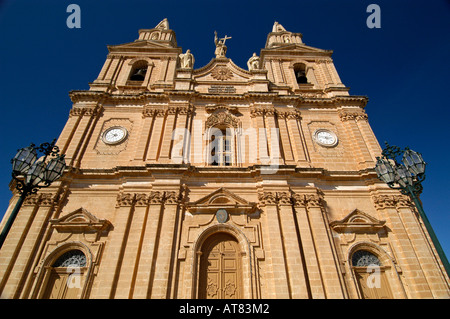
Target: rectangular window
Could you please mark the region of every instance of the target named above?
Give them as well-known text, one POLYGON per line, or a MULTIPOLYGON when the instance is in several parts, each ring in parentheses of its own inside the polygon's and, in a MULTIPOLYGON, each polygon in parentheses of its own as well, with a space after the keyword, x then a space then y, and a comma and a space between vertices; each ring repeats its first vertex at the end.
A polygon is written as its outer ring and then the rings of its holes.
POLYGON ((209 146, 210 152, 209 164, 213 166, 229 166, 233 165, 233 157, 232 150, 233 136, 227 135, 225 129, 219 130, 213 127, 211 135, 212 134, 209 146))

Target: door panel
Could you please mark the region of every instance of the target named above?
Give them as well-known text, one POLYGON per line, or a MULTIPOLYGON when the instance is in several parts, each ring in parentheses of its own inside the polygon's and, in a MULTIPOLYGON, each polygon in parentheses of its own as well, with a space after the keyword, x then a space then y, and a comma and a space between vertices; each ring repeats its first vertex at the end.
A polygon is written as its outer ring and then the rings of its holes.
POLYGON ((51 270, 50 275, 43 298, 46 299, 76 299, 80 298, 81 289, 81 285, 83 280, 83 274, 73 274, 65 268, 59 269, 55 268, 51 270))
POLYGON ((366 268, 360 269, 355 269, 355 273, 361 293, 363 299, 393 299, 392 293, 384 271, 379 271, 378 273, 374 273, 368 272, 366 268), (380 276, 377 278, 374 276, 380 276))
POLYGON ((200 260, 199 287, 199 298, 204 299, 217 299, 242 298, 242 287, 241 268, 240 251, 239 246, 235 238, 230 235, 223 233, 219 233, 212 236, 206 240, 202 247, 202 254, 200 260))

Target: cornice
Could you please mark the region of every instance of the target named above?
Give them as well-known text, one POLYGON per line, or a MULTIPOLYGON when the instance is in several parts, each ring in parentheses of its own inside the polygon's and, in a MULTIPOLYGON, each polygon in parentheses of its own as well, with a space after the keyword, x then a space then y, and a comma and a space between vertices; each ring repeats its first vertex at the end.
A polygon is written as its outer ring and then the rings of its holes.
MULTIPOLYGON (((265 167, 264 165, 253 165, 242 167, 230 167, 196 166, 188 164, 146 164, 137 166, 118 166, 113 168, 103 169, 90 169, 68 168, 63 178, 68 180, 79 179, 106 178, 116 179, 118 177, 131 177, 135 176, 140 177, 144 176, 153 177, 158 174, 175 173, 181 177, 204 177, 206 178, 219 175, 224 178, 246 177, 251 178, 261 178, 268 175, 262 173, 265 167)), ((378 182, 377 175, 374 169, 369 169, 350 171, 331 171, 321 168, 308 168, 296 167, 296 165, 279 165, 277 169, 277 174, 289 178, 307 178, 315 180, 320 180, 329 182, 346 180, 349 181, 364 181, 369 184, 378 182)))
POLYGON ((276 92, 248 92, 241 94, 218 94, 200 93, 193 91, 177 91, 173 90, 161 92, 142 92, 138 94, 112 94, 107 92, 86 90, 84 91, 80 90, 78 91, 71 91, 69 95, 73 103, 100 103, 104 104, 111 103, 116 104, 122 101, 132 101, 139 102, 143 105, 150 103, 154 100, 171 102, 169 101, 173 99, 183 99, 189 102, 196 100, 213 100, 222 103, 229 100, 238 101, 247 101, 250 103, 264 102, 269 103, 278 103, 291 104, 295 107, 313 106, 318 108, 323 107, 358 107, 364 109, 368 102, 367 96, 357 96, 353 95, 345 96, 337 96, 329 98, 318 98, 304 97, 300 94, 292 95, 280 95, 276 92))

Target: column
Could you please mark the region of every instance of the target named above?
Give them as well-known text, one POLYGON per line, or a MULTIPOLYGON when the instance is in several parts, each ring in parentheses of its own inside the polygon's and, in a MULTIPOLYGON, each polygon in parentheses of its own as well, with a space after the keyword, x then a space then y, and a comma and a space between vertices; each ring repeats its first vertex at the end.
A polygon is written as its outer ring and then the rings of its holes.
MULTIPOLYGON (((178 114, 175 126, 177 131, 177 136, 174 136, 174 140, 173 143, 180 143, 181 149, 181 153, 172 154, 170 155, 173 163, 188 163, 188 148, 189 134, 187 117, 189 113, 189 106, 185 107, 178 107, 178 114)), ((170 152, 172 153, 174 149, 174 145, 172 145, 170 152)))
POLYGON ((368 122, 368 116, 366 113, 362 113, 358 115, 357 115, 355 119, 360 132, 371 155, 373 161, 375 166, 376 157, 380 154, 382 150, 370 126, 368 122))
POLYGON ((99 284, 97 287, 98 291, 95 295, 99 298, 115 298, 120 270, 122 266, 125 247, 133 213, 135 196, 130 193, 119 193, 117 197, 117 201, 114 219, 113 220, 114 229, 111 233, 111 237, 108 243, 105 247, 104 258, 100 264, 99 274, 96 280, 99 284))
POLYGON ((155 275, 152 283, 151 298, 154 299, 165 299, 170 297, 170 288, 169 275, 172 271, 175 254, 175 245, 174 238, 176 226, 176 218, 178 211, 179 193, 175 191, 164 192, 164 211, 162 215, 161 230, 156 257, 155 270, 155 275))
POLYGON ((155 116, 154 123, 152 129, 147 155, 147 160, 153 161, 157 161, 161 143, 162 135, 162 131, 164 123, 165 115, 165 111, 161 109, 155 109, 155 116))
POLYGON ((167 111, 167 115, 164 128, 161 145, 161 150, 159 158, 161 164, 162 163, 169 163, 170 153, 172 142, 172 136, 174 128, 176 114, 177 112, 177 108, 170 105, 167 111))
MULTIPOLYGON (((270 248, 265 250, 266 254, 267 263, 272 266, 272 272, 264 274, 269 278, 272 279, 273 290, 266 294, 271 298, 283 299, 290 298, 290 294, 289 283, 287 275, 287 269, 281 236, 281 230, 277 207, 276 194, 273 192, 263 192, 259 197, 260 204, 264 207, 265 224, 266 228, 262 230, 264 240, 270 248)), ((265 287, 265 289, 269 289, 272 287, 265 287)))
POLYGON ((101 106, 94 106, 92 107, 78 108, 74 108, 71 110, 71 114, 79 116, 78 125, 74 131, 66 150, 66 162, 68 166, 79 167, 81 163, 81 159, 86 148, 90 138, 92 134, 92 131, 95 127, 95 121, 97 117, 101 111, 101 106))
POLYGON ((307 275, 310 287, 311 298, 316 299, 321 299, 325 298, 325 294, 323 280, 320 269, 318 260, 317 251, 312 233, 311 227, 306 207, 307 203, 303 194, 298 194, 294 193, 292 196, 294 205, 295 215, 299 230, 301 243, 307 270, 307 275))
POLYGON ((139 259, 141 247, 143 229, 145 225, 145 220, 147 216, 148 196, 145 194, 135 194, 134 196, 132 217, 130 221, 130 225, 126 232, 126 240, 124 244, 124 252, 122 258, 123 260, 117 280, 116 284, 117 288, 114 297, 118 299, 123 299, 132 298, 136 279, 137 265, 139 259))
POLYGON ((163 192, 159 191, 152 191, 149 196, 149 206, 146 221, 143 229, 141 250, 136 267, 137 268, 136 273, 135 285, 133 293, 133 299, 145 299, 150 298, 151 287, 154 274, 154 269, 157 250, 157 242, 159 234, 160 222, 162 214, 163 192))
POLYGON ((145 161, 147 156, 148 148, 149 144, 154 120, 155 110, 147 107, 143 111, 142 117, 143 117, 139 140, 138 141, 136 150, 135 155, 135 160, 145 161))
POLYGON ((287 127, 286 120, 287 116, 287 112, 277 112, 278 123, 280 138, 282 143, 283 155, 285 162, 285 164, 295 164, 292 150, 290 137, 289 134, 287 127))
POLYGON ((61 154, 65 154, 72 140, 73 136, 77 130, 79 124, 82 117, 81 115, 80 117, 79 111, 75 111, 73 108, 70 112, 69 117, 61 134, 60 135, 56 144, 60 148, 61 154))
POLYGON ((407 195, 397 197, 396 207, 410 239, 412 245, 417 255, 418 260, 422 268, 434 298, 450 298, 450 293, 446 284, 446 273, 440 269, 437 253, 434 250, 432 241, 428 237, 426 233, 426 229, 421 226, 419 222, 419 216, 415 213, 414 205, 407 195))
POLYGON ((253 118, 253 127, 255 128, 257 136, 257 155, 256 160, 258 164, 268 164, 269 160, 268 154, 267 135, 265 129, 264 120, 263 116, 264 112, 262 108, 258 107, 253 107, 251 110, 251 118, 253 118))
POLYGON ((328 233, 328 223, 324 217, 323 198, 318 194, 306 194, 305 199, 308 217, 311 227, 312 235, 317 252, 318 261, 325 292, 325 298, 334 299, 339 299, 344 298, 342 283, 340 279, 339 268, 337 257, 333 251, 333 242, 328 233))
POLYGON ((364 139, 356 123, 356 118, 362 114, 361 112, 350 112, 347 110, 342 110, 339 114, 341 120, 351 142, 355 156, 361 168, 372 168, 375 164, 368 149, 364 139))
POLYGON ((297 161, 297 165, 301 167, 309 167, 307 151, 305 140, 303 134, 301 130, 301 124, 300 122, 301 118, 299 112, 289 112, 287 115, 287 125, 290 137, 293 142, 294 148, 293 147, 294 157, 297 161))
POLYGON ((401 267, 406 285, 406 292, 409 298, 419 299, 424 298, 433 298, 429 287, 417 258, 416 253, 403 223, 396 209, 396 204, 398 200, 398 195, 377 195, 372 198, 376 208, 386 221, 387 226, 392 230, 389 234, 389 239, 392 244, 392 249, 394 250, 398 265, 401 267))
POLYGON ((32 273, 32 266, 35 261, 33 257, 41 242, 40 233, 50 218, 58 198, 57 194, 47 193, 29 195, 24 201, 22 207, 17 216, 0 251, 0 294, 5 298, 19 298, 28 276, 32 273))
POLYGON ((305 299, 309 298, 308 289, 305 274, 303 268, 303 259, 301 254, 302 248, 299 242, 299 235, 296 228, 296 223, 294 219, 294 215, 290 195, 288 192, 278 192, 277 195, 280 219, 280 225, 282 230, 283 246, 285 253, 287 270, 290 288, 290 298, 301 298, 305 299))
POLYGON ((281 151, 279 134, 279 130, 275 122, 275 108, 267 108, 264 112, 264 116, 266 123, 265 127, 268 138, 269 155, 270 159, 271 165, 276 164, 281 164, 281 151))

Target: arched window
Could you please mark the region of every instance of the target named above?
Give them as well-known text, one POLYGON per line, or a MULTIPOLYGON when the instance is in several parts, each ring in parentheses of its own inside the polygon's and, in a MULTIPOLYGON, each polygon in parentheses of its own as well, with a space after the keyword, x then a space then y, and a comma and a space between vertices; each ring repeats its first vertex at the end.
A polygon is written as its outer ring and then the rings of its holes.
POLYGON ((371 253, 371 252, 364 250, 357 250, 352 256, 352 266, 357 267, 367 267, 371 265, 374 265, 381 266, 381 262, 379 261, 378 257, 371 253))
POLYGON ((84 253, 82 251, 78 250, 70 250, 62 255, 56 260, 52 266, 53 267, 86 267, 86 257, 84 253))
POLYGON ((144 81, 147 70, 148 67, 146 62, 144 61, 140 61, 136 63, 133 66, 130 76, 129 80, 132 81, 136 81, 140 82, 144 81))
POLYGON ((294 65, 294 71, 297 83, 300 84, 307 84, 308 82, 308 80, 306 76, 306 68, 305 64, 301 63, 299 63, 294 65))
POLYGON ((59 256, 49 269, 49 275, 44 292, 43 297, 45 299, 77 299, 81 297, 81 293, 85 280, 85 276, 87 268, 87 262, 86 255, 80 250, 74 249, 66 252, 59 256))

